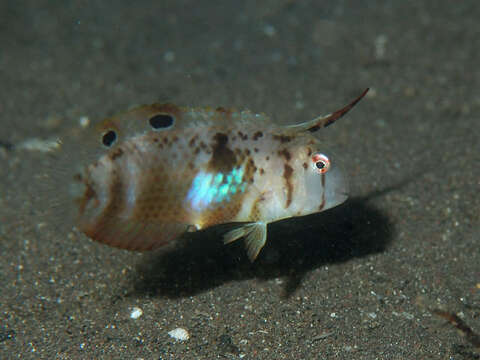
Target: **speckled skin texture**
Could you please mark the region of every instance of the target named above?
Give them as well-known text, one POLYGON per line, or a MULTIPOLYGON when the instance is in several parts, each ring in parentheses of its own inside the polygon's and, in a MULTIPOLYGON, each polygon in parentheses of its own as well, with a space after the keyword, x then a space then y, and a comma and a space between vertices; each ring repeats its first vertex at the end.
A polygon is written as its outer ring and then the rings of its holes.
POLYGON ((434 308, 456 313, 473 330, 480 333, 479 174, 478 92, 480 11, 477 0, 375 1, 204 1, 108 1, 63 2, 43 0, 24 2, 0 1, 0 125, 0 359, 111 359, 293 359, 476 359, 479 351, 445 319, 428 310, 434 308), (197 232, 182 245, 166 253, 141 254, 115 249, 89 240, 78 232, 57 230, 45 206, 37 201, 43 188, 39 176, 56 161, 47 154, 21 149, 25 139, 54 139, 76 129, 82 116, 95 120, 139 104, 162 102, 200 106, 247 108, 269 114, 279 126, 300 122, 343 106, 367 86, 370 94, 347 116, 318 134, 341 158, 350 182, 350 197, 343 205, 319 214, 270 225, 267 244, 253 264, 248 261, 241 243, 225 246, 216 235, 197 232), (188 329, 190 340, 177 343, 167 332, 179 328, 188 329), (144 313, 137 320, 129 317, 136 306, 144 313))
MULTIPOLYGON (((306 122, 287 127, 275 125, 266 115, 237 110, 179 107, 172 104, 159 104, 145 105, 102 121, 76 138, 67 136, 60 141, 59 155, 67 168, 76 167, 66 176, 55 172, 48 174, 53 185, 73 181, 67 194, 58 193, 57 185, 51 187, 56 191, 47 197, 59 196, 65 200, 63 207, 74 207, 75 217, 74 224, 91 239, 117 247, 132 250, 152 250, 170 243, 189 230, 198 230, 221 224, 261 223, 266 224, 286 218, 302 216, 320 212, 341 204, 348 197, 348 184, 338 159, 324 154, 330 150, 311 134, 333 123, 345 114, 367 93, 366 89, 359 97, 341 109, 306 122), (84 156, 75 156, 75 146, 86 148, 84 156)), ((252 261, 258 256, 259 246, 249 246, 252 261)), ((263 246, 266 239, 263 234, 258 240, 263 246)))

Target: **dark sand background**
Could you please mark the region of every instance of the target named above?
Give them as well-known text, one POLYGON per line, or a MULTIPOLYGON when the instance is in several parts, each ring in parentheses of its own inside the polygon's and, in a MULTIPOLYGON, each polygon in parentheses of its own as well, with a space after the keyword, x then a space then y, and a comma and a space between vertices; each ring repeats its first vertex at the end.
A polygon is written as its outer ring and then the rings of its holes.
POLYGON ((429 312, 432 308, 455 313, 478 334, 480 327, 479 181, 480 177, 479 113, 480 109, 480 3, 476 1, 264 1, 258 6, 255 1, 36 1, 1 1, 0 14, 0 358, 89 359, 93 358, 168 359, 479 359, 479 350, 446 320, 429 312), (49 157, 38 151, 24 150, 25 140, 54 138, 77 126, 84 115, 94 120, 137 104, 165 100, 187 105, 236 106, 270 114, 280 123, 295 123, 338 109, 369 86, 372 91, 346 118, 322 132, 342 157, 351 180, 352 198, 344 205, 322 214, 270 226, 269 241, 256 263, 250 264, 240 243, 225 248, 217 238, 201 236, 168 254, 136 254, 105 247, 77 234, 59 233, 51 224, 57 220, 40 216, 45 211, 33 201, 42 187, 36 176, 48 167, 49 157), (178 343, 167 334, 179 326, 190 333, 190 340, 178 343), (134 306, 143 309, 139 319, 129 318, 134 306))

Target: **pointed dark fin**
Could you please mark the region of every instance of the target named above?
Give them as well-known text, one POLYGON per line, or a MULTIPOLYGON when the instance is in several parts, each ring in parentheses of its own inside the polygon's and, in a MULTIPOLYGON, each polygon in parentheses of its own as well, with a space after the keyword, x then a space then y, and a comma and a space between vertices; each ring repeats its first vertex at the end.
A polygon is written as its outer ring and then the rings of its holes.
POLYGON ((247 254, 251 262, 255 260, 266 242, 267 234, 267 224, 262 222, 257 222, 255 223, 251 223, 245 224, 228 232, 224 236, 224 243, 227 244, 232 242, 242 237, 245 237, 245 245, 247 252, 247 254))
POLYGON ((288 129, 292 129, 297 132, 306 131, 314 132, 322 128, 326 127, 330 125, 343 116, 349 111, 366 95, 369 90, 369 87, 363 91, 361 95, 344 107, 330 114, 323 116, 318 117, 310 121, 304 122, 304 123, 287 126, 288 129))

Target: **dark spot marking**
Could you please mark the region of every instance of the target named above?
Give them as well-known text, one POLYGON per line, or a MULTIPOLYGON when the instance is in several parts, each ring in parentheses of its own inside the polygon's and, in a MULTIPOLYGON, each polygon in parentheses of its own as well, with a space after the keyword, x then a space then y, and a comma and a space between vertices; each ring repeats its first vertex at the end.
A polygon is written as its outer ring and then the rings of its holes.
POLYGON ((240 131, 238 133, 239 137, 243 140, 248 140, 248 135, 243 133, 240 131))
POLYGON ((163 138, 163 142, 166 146, 168 143, 168 138, 166 137, 163 138))
POLYGON ((312 150, 309 146, 307 149, 307 156, 311 156, 312 152, 312 150))
POLYGON ((220 114, 223 114, 226 118, 230 118, 232 113, 232 111, 231 109, 227 109, 223 107, 217 107, 215 111, 220 114))
POLYGON ((104 146, 108 147, 112 146, 115 142, 117 138, 117 135, 115 131, 111 130, 109 130, 104 134, 102 138, 102 142, 104 146))
POLYGON ((254 141, 259 140, 257 139, 263 136, 263 133, 260 131, 256 131, 258 132, 255 132, 253 136, 253 140, 256 140, 254 141))
POLYGON ((172 142, 178 142, 179 138, 175 135, 174 136, 172 142))
POLYGON ((213 136, 213 140, 212 149, 213 151, 211 159, 208 165, 211 170, 225 172, 229 172, 235 166, 236 162, 236 157, 233 151, 227 146, 228 140, 228 136, 223 133, 217 133, 213 136))
POLYGON ((275 135, 272 137, 276 140, 280 141, 280 143, 287 143, 291 141, 292 140, 292 136, 285 135, 281 134, 283 135, 275 135))
POLYGON ((254 148, 254 152, 257 153, 259 151, 258 148, 254 148))
POLYGON ((244 179, 250 183, 253 183, 254 181, 254 174, 257 170, 257 168, 253 159, 252 158, 248 158, 245 168, 245 170, 244 179))
POLYGON ((197 138, 198 140, 198 135, 194 135, 196 136, 193 136, 190 140, 188 144, 189 144, 189 147, 193 147, 195 145, 197 138))
POLYGON ((251 153, 252 152, 248 149, 245 149, 245 153, 248 157, 251 153))
POLYGON ((160 140, 156 137, 151 140, 155 143, 156 143, 160 140))
POLYGON ((260 168, 259 171, 260 175, 263 175, 265 172, 266 171, 262 168, 260 168))
POLYGON ((282 156, 287 160, 285 161, 290 161, 291 157, 291 155, 289 151, 285 148, 283 149, 278 151, 278 154, 282 156))
POLYGON ((269 161, 270 157, 268 156, 266 156, 266 161, 269 161))
POLYGON ((307 163, 304 162, 303 165, 303 167, 306 171, 308 167, 307 163))
POLYGON ((121 157, 124 153, 122 149, 122 148, 118 147, 120 148, 115 149, 110 155, 110 159, 113 161, 117 160, 116 159, 121 157))
POLYGON ((155 115, 149 119, 149 123, 153 129, 157 130, 169 128, 174 125, 174 119, 172 115, 168 114, 158 114, 156 115, 155 115))
POLYGON ((205 151, 207 149, 207 145, 202 141, 200 143, 200 148, 205 151))
POLYGON ((194 154, 196 155, 200 153, 200 148, 198 147, 194 150, 194 154))
POLYGON ((325 198, 326 197, 322 196, 322 201, 318 208, 319 213, 320 212, 323 211, 323 210, 325 206, 325 198))
POLYGON ((284 171, 283 176, 285 180, 285 184, 287 189, 287 195, 286 206, 284 207, 288 208, 290 205, 292 201, 293 190, 293 186, 291 182, 291 177, 293 173, 293 169, 289 164, 285 164, 284 167, 284 171))

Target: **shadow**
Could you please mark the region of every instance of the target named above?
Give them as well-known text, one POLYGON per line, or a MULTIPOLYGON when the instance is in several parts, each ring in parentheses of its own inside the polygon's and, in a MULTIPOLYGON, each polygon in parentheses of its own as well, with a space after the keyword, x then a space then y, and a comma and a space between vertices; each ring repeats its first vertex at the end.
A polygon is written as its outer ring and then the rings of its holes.
POLYGON ((287 277, 284 293, 285 298, 291 296, 301 284, 304 277, 310 270, 329 264, 337 263, 383 251, 391 240, 393 227, 388 218, 378 210, 368 204, 368 200, 391 190, 391 188, 371 194, 366 197, 352 198, 342 205, 322 213, 280 221, 269 225, 268 229, 267 242, 256 261, 252 264, 248 259, 241 240, 228 245, 223 245, 221 238, 214 230, 192 233, 172 250, 146 255, 137 266, 133 282, 133 291, 126 296, 162 296, 174 298, 190 296, 218 286, 226 282, 242 280, 256 277, 264 279, 287 277))

